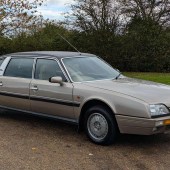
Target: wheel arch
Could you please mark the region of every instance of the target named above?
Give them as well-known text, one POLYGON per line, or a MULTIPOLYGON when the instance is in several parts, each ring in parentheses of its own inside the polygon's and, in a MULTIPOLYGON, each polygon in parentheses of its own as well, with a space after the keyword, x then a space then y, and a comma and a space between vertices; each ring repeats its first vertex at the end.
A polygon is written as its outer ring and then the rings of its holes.
POLYGON ((83 105, 80 112, 79 121, 78 119, 79 130, 82 130, 83 128, 83 123, 85 122, 83 122, 85 114, 88 108, 98 105, 100 105, 105 107, 111 112, 114 119, 116 119, 115 116, 115 110, 106 102, 102 100, 98 99, 91 99, 87 101, 83 104, 83 105))

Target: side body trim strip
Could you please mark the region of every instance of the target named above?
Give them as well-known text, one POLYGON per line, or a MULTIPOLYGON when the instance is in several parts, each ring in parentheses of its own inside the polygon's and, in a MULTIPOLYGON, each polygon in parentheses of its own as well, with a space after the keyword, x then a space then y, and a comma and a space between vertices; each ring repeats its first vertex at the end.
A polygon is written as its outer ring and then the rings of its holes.
POLYGON ((4 92, 0 92, 0 95, 5 96, 7 96, 17 98, 26 99, 30 100, 28 99, 35 101, 40 101, 49 103, 53 103, 63 105, 75 107, 80 107, 80 103, 69 101, 65 101, 53 99, 48 98, 36 97, 32 97, 32 96, 30 97, 27 95, 16 94, 4 92))

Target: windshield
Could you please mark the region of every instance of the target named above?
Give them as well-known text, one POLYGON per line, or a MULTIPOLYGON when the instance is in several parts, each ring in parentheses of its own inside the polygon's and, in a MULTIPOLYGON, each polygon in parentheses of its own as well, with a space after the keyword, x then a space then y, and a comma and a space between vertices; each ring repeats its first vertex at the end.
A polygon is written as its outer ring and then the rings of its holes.
POLYGON ((69 73, 71 78, 74 82, 91 81, 109 79, 114 79, 120 74, 119 72, 115 70, 110 66, 100 59, 96 57, 77 57, 73 58, 67 58, 63 59, 63 61, 69 73))

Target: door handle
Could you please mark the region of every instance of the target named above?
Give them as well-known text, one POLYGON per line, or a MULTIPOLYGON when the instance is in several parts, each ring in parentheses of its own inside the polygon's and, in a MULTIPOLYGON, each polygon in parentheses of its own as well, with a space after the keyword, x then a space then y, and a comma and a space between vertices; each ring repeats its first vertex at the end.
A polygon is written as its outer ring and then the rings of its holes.
POLYGON ((0 86, 3 86, 3 84, 4 83, 0 82, 0 86))
POLYGON ((38 87, 36 86, 32 86, 34 87, 29 88, 34 91, 38 91, 38 87))

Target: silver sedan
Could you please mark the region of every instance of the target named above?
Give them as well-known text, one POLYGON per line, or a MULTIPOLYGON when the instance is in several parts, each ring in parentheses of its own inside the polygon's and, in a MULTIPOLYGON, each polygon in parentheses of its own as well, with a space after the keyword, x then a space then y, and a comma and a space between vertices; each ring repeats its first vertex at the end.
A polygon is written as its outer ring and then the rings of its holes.
POLYGON ((106 145, 112 144, 116 139, 119 133, 126 134, 150 135, 160 133, 167 131, 170 124, 170 86, 165 85, 142 80, 132 79, 124 76, 119 72, 97 56, 91 54, 70 52, 50 52, 29 52, 17 53, 1 56, 0 61, 0 105, 1 109, 18 111, 23 113, 32 114, 49 117, 76 124, 80 129, 84 129, 90 140, 97 144, 106 145))

